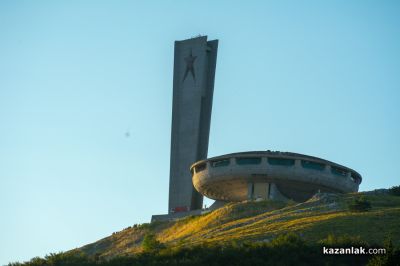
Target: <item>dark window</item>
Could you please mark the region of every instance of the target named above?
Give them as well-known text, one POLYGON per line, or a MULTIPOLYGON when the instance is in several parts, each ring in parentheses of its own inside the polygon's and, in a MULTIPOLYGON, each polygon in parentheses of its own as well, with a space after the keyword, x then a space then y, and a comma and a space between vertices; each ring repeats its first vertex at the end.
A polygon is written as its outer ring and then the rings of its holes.
POLYGON ((211 163, 212 167, 219 167, 226 166, 230 164, 230 160, 228 159, 223 159, 221 160, 212 161, 211 163))
POLYGON ((202 163, 200 164, 195 166, 195 169, 196 173, 200 172, 206 169, 206 163, 202 163))
POLYGON ((337 167, 332 166, 331 168, 331 172, 334 174, 338 175, 345 176, 347 175, 347 171, 345 169, 337 167))
POLYGON ((268 163, 272 165, 279 165, 286 166, 290 166, 294 165, 295 161, 294 159, 275 158, 268 158, 268 163))
POLYGON ((239 165, 257 164, 259 164, 261 163, 261 157, 250 157, 246 158, 236 158, 236 163, 239 165))
POLYGON ((319 170, 324 170, 325 166, 325 164, 321 163, 314 162, 312 161, 308 161, 302 160, 301 163, 304 168, 319 170))

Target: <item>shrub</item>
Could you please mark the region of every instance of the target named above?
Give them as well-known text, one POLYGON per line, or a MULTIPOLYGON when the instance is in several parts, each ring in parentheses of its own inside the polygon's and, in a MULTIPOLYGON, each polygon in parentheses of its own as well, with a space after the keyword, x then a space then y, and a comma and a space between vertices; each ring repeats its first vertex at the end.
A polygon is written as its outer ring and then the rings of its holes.
POLYGON ((292 232, 291 233, 280 235, 271 241, 270 244, 271 247, 277 247, 281 246, 292 247, 300 247, 305 245, 305 241, 298 235, 292 232))
POLYGON ((349 205, 349 207, 350 211, 357 212, 363 212, 367 211, 371 209, 371 203, 363 197, 357 197, 359 198, 355 198, 349 205))
POLYGON ((359 236, 339 235, 335 235, 331 232, 326 238, 319 241, 319 245, 320 244, 324 246, 337 247, 345 247, 361 245, 367 246, 368 244, 367 243, 362 241, 359 236))
POLYGON ((400 186, 394 186, 389 189, 389 194, 396 196, 400 196, 400 186))
POLYGON ((142 247, 145 252, 149 252, 156 251, 162 248, 163 246, 156 238, 155 234, 151 233, 147 233, 144 237, 142 244, 142 247))
POLYGON ((144 223, 142 224, 138 224, 137 228, 140 229, 149 229, 150 227, 150 223, 144 223))
POLYGON ((390 238, 386 238, 384 242, 384 247, 386 250, 386 254, 372 257, 372 259, 368 262, 367 266, 384 266, 389 265, 387 266, 394 265, 400 265, 400 250, 399 248, 395 248, 390 238))

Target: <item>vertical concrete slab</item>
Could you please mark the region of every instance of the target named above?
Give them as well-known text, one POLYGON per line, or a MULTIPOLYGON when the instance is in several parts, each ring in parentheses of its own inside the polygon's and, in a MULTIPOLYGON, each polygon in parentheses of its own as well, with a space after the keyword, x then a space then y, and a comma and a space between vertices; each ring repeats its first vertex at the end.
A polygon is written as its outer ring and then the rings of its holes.
POLYGON ((218 40, 207 41, 207 35, 195 38, 175 42, 174 68, 173 87, 173 99, 171 143, 169 199, 169 213, 175 213, 181 211, 188 211, 202 208, 203 196, 194 189, 191 174, 189 170, 190 165, 199 160, 207 158, 212 105, 215 72, 218 44, 218 40))

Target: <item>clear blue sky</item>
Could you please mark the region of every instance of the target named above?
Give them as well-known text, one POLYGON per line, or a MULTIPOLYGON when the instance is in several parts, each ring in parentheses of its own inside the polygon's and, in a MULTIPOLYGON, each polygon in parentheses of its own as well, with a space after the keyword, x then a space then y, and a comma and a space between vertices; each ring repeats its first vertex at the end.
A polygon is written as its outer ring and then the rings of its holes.
POLYGON ((168 198, 170 136, 172 94, 173 42, 200 34, 220 40, 209 148, 209 156, 249 150, 276 150, 297 152, 317 156, 351 167, 361 173, 364 178, 360 190, 368 190, 399 185, 400 145, 400 1, 132 1, 5 1, 0 3, 0 264, 71 249, 92 242, 136 223, 148 222, 152 214, 166 213, 168 198))

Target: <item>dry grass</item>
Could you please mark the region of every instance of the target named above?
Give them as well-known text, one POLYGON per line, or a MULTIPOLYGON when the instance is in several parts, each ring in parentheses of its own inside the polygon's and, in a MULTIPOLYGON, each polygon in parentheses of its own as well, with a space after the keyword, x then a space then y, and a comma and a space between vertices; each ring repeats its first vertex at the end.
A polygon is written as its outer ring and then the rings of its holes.
POLYGON ((361 193, 354 193, 340 196, 330 195, 329 197, 312 199, 307 202, 299 204, 267 201, 230 204, 222 208, 201 216, 189 217, 173 222, 160 222, 136 228, 129 228, 80 249, 91 255, 98 253, 107 257, 123 254, 141 252, 141 242, 145 234, 150 231, 156 234, 158 240, 169 246, 176 246, 211 243, 219 244, 232 241, 268 241, 280 234, 291 232, 296 232, 309 241, 317 241, 326 238, 328 234, 358 236, 363 240, 370 243, 381 244, 386 237, 390 236, 396 245, 400 246, 400 197, 385 195, 377 195, 365 194, 366 199, 371 202, 372 208, 370 212, 353 213, 348 211, 347 204, 361 193))

